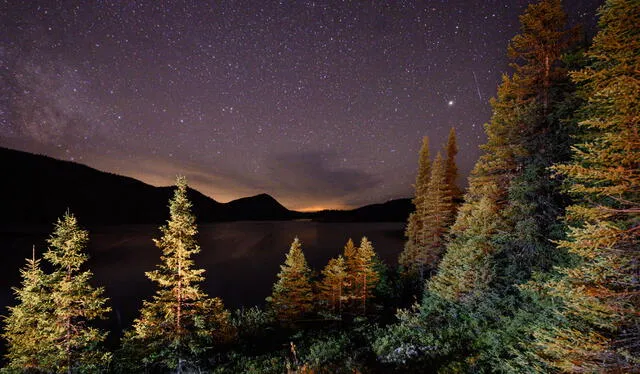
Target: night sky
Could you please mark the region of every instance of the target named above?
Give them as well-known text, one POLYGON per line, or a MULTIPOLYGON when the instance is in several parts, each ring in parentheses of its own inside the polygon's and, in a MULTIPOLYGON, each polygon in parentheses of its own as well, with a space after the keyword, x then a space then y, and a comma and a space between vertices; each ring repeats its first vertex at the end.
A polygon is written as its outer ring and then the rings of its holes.
MULTIPOLYGON (((479 155, 478 145, 484 142, 483 124, 490 119, 489 97, 494 96, 502 73, 509 72, 505 46, 519 30, 518 16, 530 1, 150 1, 5 1, 0 2, 0 146, 71 160, 103 170, 137 178, 154 185, 170 185, 177 174, 186 175, 193 187, 221 202, 266 191, 291 209, 345 208, 411 196, 422 135, 430 136, 432 155, 442 146, 452 125, 458 133, 461 184, 479 155)), ((564 1, 571 23, 584 23, 592 31, 600 0, 564 1)))

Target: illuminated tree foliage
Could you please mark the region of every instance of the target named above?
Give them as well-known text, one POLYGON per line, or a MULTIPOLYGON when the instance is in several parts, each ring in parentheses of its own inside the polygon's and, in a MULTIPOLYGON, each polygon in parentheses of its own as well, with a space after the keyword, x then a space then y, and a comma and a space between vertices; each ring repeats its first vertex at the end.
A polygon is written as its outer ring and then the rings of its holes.
POLYGON ((547 168, 563 154, 559 149, 568 147, 569 130, 559 118, 566 114, 562 110, 567 104, 562 99, 564 95, 570 96, 572 89, 566 86, 567 74, 560 58, 566 51, 576 31, 565 29, 566 18, 559 0, 544 0, 530 6, 520 18, 522 33, 514 37, 509 46, 509 52, 515 72, 512 76, 505 75, 498 89, 498 98, 491 100, 493 115, 490 123, 485 126, 488 140, 481 148, 484 152, 476 164, 469 179, 469 188, 451 231, 452 239, 437 276, 430 281, 429 289, 450 300, 459 300, 483 293, 497 277, 504 277, 507 283, 513 283, 515 276, 527 280, 530 270, 523 271, 525 275, 517 275, 521 264, 526 264, 528 269, 544 262, 547 269, 554 263, 548 254, 553 249, 548 236, 549 225, 556 220, 564 206, 557 187, 550 183, 547 168))
POLYGON ((272 294, 267 300, 271 309, 280 321, 294 321, 302 317, 313 309, 314 296, 310 281, 310 269, 305 258, 299 239, 296 237, 292 243, 289 251, 286 256, 285 263, 281 266, 281 270, 277 275, 278 281, 274 284, 272 294))
POLYGON ((330 259, 328 263, 322 271, 323 278, 319 286, 320 291, 319 300, 325 310, 335 315, 341 315, 343 308, 343 303, 348 297, 345 292, 347 285, 347 272, 344 257, 338 255, 338 258, 330 259))
POLYGON ((573 147, 573 161, 556 167, 557 171, 569 179, 569 189, 579 200, 567 209, 568 238, 559 242, 559 247, 579 257, 578 265, 563 268, 561 278, 547 282, 542 289, 559 301, 561 325, 540 331, 537 335, 542 357, 548 364, 566 372, 640 372, 640 285, 638 281, 640 250, 640 78, 640 5, 637 1, 609 0, 600 10, 600 29, 587 55, 592 60, 588 67, 573 74, 575 81, 581 84, 588 99, 585 109, 586 120, 580 123, 586 132, 581 143, 573 147))
POLYGON ((407 275, 419 278, 419 284, 424 278, 424 251, 425 247, 424 238, 424 228, 426 216, 426 197, 428 194, 428 185, 431 172, 431 163, 429 149, 429 141, 428 137, 424 137, 419 155, 419 165, 415 185, 415 196, 412 201, 416 210, 410 214, 405 233, 407 240, 403 251, 400 255, 398 261, 400 266, 402 266, 407 275))
POLYGON ((455 206, 452 198, 451 185, 448 180, 447 170, 448 165, 438 152, 433 164, 431 175, 428 185, 429 194, 427 195, 425 203, 426 207, 425 211, 424 244, 425 246, 423 263, 428 271, 435 271, 441 259, 445 244, 445 236, 448 232, 454 217, 455 206))
POLYGON ((204 278, 204 269, 195 269, 192 256, 201 250, 195 239, 197 232, 194 216, 191 211, 191 203, 187 197, 187 183, 185 178, 179 176, 174 196, 170 201, 170 218, 165 226, 161 227, 162 237, 154 240, 157 247, 162 250, 161 262, 154 271, 146 273, 147 277, 157 284, 158 288, 152 300, 144 301, 139 317, 134 322, 133 329, 126 334, 124 341, 124 349, 133 359, 132 366, 141 365, 134 370, 167 368, 179 372, 192 368, 202 367, 201 358, 210 348, 229 339, 233 334, 229 319, 230 315, 219 298, 209 298, 201 289, 200 285, 204 278))
POLYGON ((356 306, 358 312, 365 316, 367 312, 367 304, 372 299, 375 288, 379 280, 379 275, 375 268, 375 263, 374 259, 376 255, 372 243, 365 237, 363 237, 355 255, 353 268, 349 270, 353 280, 352 293, 351 297, 357 301, 356 306))
POLYGON ((44 304, 50 314, 50 319, 41 326, 43 333, 39 334, 42 339, 41 343, 44 350, 40 359, 46 371, 63 372, 98 372, 110 362, 111 355, 100 348, 108 333, 90 325, 93 320, 106 318, 106 314, 111 310, 106 304, 108 299, 103 296, 104 288, 95 288, 89 283, 93 275, 89 270, 81 270, 88 257, 84 252, 88 239, 88 232, 80 228, 75 217, 68 212, 55 225, 54 232, 48 240, 50 247, 44 254, 44 258, 52 265, 53 271, 46 278, 46 289, 49 293, 49 299, 44 304))
POLYGON ((462 198, 462 192, 456 182, 458 177, 458 168, 455 159, 458 151, 455 128, 452 127, 450 131, 445 149, 446 159, 446 182, 449 187, 452 200, 457 201, 462 198))
POLYGON ((563 59, 576 31, 565 29, 565 16, 558 0, 545 0, 529 6, 520 19, 523 32, 512 40, 509 49, 515 71, 511 76, 504 75, 496 98, 491 100, 493 114, 490 123, 486 125, 487 143, 482 146, 483 153, 469 177, 469 186, 450 232, 450 239, 436 275, 428 280, 425 298, 415 317, 405 318, 391 336, 380 340, 387 348, 379 353, 398 362, 413 361, 431 357, 431 362, 442 362, 444 371, 472 371, 529 372, 544 371, 548 367, 532 365, 532 341, 534 332, 554 322, 545 303, 520 293, 516 286, 529 280, 533 271, 548 271, 565 260, 549 239, 562 239, 555 220, 566 204, 557 182, 550 180, 549 166, 568 157, 571 133, 571 117, 578 104, 563 59), (415 342, 411 351, 397 350, 407 346, 406 341, 415 342), (409 334, 400 340, 397 334, 409 334), (412 358, 408 352, 412 352, 420 358, 412 358))
POLYGON ((7 361, 6 370, 16 372, 46 370, 46 364, 43 360, 52 353, 52 344, 45 344, 48 337, 48 323, 53 315, 51 311, 51 301, 46 286, 46 277, 40 266, 40 260, 35 258, 35 248, 33 258, 27 260, 26 266, 20 272, 22 280, 20 288, 13 288, 18 305, 8 307, 9 314, 4 320, 5 325, 2 336, 7 342, 7 352, 5 356, 7 361))

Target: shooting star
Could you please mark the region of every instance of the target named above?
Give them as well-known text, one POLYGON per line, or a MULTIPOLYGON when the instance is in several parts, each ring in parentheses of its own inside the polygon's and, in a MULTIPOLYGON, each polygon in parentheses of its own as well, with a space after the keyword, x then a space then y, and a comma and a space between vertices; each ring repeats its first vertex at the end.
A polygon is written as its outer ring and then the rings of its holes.
POLYGON ((474 71, 472 71, 472 72, 476 86, 477 90, 478 96, 481 102, 483 101, 481 93, 477 79, 476 75, 474 71))

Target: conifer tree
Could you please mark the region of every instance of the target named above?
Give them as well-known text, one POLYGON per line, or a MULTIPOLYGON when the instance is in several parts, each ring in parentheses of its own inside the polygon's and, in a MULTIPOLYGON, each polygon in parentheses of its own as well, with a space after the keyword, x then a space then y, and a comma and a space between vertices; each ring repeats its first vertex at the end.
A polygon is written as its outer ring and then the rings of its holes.
POLYGON ((296 237, 292 243, 289 251, 286 256, 285 262, 281 267, 281 271, 277 274, 278 280, 274 285, 272 295, 267 300, 271 309, 279 320, 284 321, 293 321, 302 317, 312 310, 313 302, 314 297, 310 281, 310 269, 306 261, 299 239, 296 237))
MULTIPOLYGON (((520 18, 522 33, 514 37, 509 47, 509 56, 515 61, 512 65, 516 71, 512 76, 505 75, 498 89, 498 98, 490 100, 494 110, 490 123, 486 125, 487 143, 481 147, 484 152, 476 164, 469 178, 469 188, 451 231, 452 237, 445 256, 452 259, 443 259, 438 275, 430 281, 430 289, 444 297, 451 297, 455 300, 474 294, 478 295, 497 277, 496 270, 509 282, 504 270, 522 261, 523 253, 528 256, 527 265, 545 260, 548 256, 540 251, 541 246, 550 252, 549 240, 545 239, 546 221, 540 225, 530 225, 524 228, 530 237, 535 237, 539 244, 533 250, 528 247, 525 238, 515 226, 524 221, 536 211, 549 220, 562 206, 562 202, 535 200, 537 195, 550 196, 559 193, 547 184, 537 186, 526 194, 516 194, 533 181, 548 180, 545 169, 557 155, 557 147, 563 145, 568 136, 559 119, 549 119, 549 115, 556 110, 549 99, 559 97, 566 93, 553 91, 554 85, 566 81, 566 72, 559 59, 571 41, 574 31, 565 29, 565 16, 559 0, 544 0, 536 4, 531 4, 520 18), (474 279, 472 283, 465 277, 456 280, 450 276, 461 271, 474 279), (543 137, 548 144, 545 152, 536 139, 543 137), (508 257, 496 268, 496 256, 508 257), (476 220, 473 216, 482 216, 483 220, 476 220), (524 178, 523 170, 529 170, 524 178), (539 154, 546 158, 540 161, 539 154), (486 222, 491 216, 492 222, 486 222)), ((520 281, 528 279, 526 273, 520 281)))
POLYGON ((20 272, 22 280, 20 288, 13 288, 18 305, 8 307, 8 316, 4 318, 4 328, 2 336, 7 342, 7 352, 5 356, 7 363, 5 369, 13 372, 44 371, 48 369, 43 359, 52 354, 52 344, 47 344, 49 336, 48 322, 53 318, 51 301, 46 286, 46 277, 40 266, 40 259, 35 259, 35 247, 33 257, 27 260, 26 266, 20 272))
POLYGON ((577 256, 579 260, 575 266, 564 268, 560 279, 547 282, 543 288, 560 303, 561 325, 537 332, 537 337, 543 359, 557 369, 568 372, 640 372, 640 284, 638 280, 640 249, 640 83, 640 6, 636 0, 608 0, 600 10, 599 30, 588 53, 592 62, 587 68, 573 74, 573 78, 582 86, 588 99, 585 110, 586 118, 581 124, 585 131, 582 142, 573 148, 573 161, 556 167, 557 171, 569 178, 569 189, 579 200, 567 209, 567 219, 570 224, 567 239, 559 242, 559 246, 577 256))
POLYGON ((419 274, 424 274, 424 250, 425 246, 424 239, 424 229, 426 217, 426 199, 429 193, 428 188, 429 180, 431 173, 431 163, 429 149, 429 138, 425 136, 422 142, 422 146, 419 155, 419 162, 418 171, 415 184, 415 195, 412 201, 414 205, 415 209, 409 216, 405 233, 407 240, 405 244, 403 252, 399 256, 398 263, 409 277, 420 277, 419 283, 422 284, 422 278, 419 274))
POLYGON ((154 271, 147 272, 146 276, 158 285, 156 292, 151 300, 145 300, 140 312, 140 317, 134 321, 133 329, 124 336, 124 350, 133 356, 134 363, 142 364, 146 369, 161 368, 182 372, 188 368, 200 368, 202 356, 213 346, 229 339, 233 334, 229 319, 230 315, 219 298, 210 298, 201 289, 204 270, 195 268, 192 256, 201 250, 196 241, 197 227, 191 210, 192 205, 187 196, 187 183, 185 177, 178 177, 176 183, 177 187, 169 205, 170 217, 166 225, 160 228, 163 235, 160 239, 154 239, 154 243, 162 251, 161 262, 154 271))
MULTIPOLYGON (((454 218, 454 204, 452 200, 451 186, 447 178, 447 165, 439 153, 438 153, 433 163, 431 175, 428 185, 429 194, 426 198, 425 203, 425 226, 423 231, 424 237, 421 241, 425 242, 422 256, 425 256, 420 259, 423 264, 422 268, 428 273, 435 271, 439 263, 444 249, 445 237, 454 218)), ((424 274, 421 279, 427 278, 424 274)))
POLYGON ((365 237, 363 237, 356 253, 355 262, 355 266, 353 270, 353 298, 358 301, 360 310, 363 315, 366 315, 367 307, 367 302, 371 300, 376 286, 379 280, 379 276, 375 268, 375 263, 374 259, 376 255, 372 243, 365 237))
POLYGON ((103 296, 104 289, 94 287, 89 283, 93 275, 89 270, 82 271, 82 267, 89 257, 84 251, 88 241, 88 232, 80 228, 75 217, 68 212, 57 222, 52 236, 48 239, 49 247, 43 257, 53 266, 53 272, 47 276, 46 287, 50 294, 51 317, 47 325, 42 327, 46 335, 41 342, 46 349, 41 358, 47 371, 64 372, 97 372, 109 363, 112 356, 100 347, 106 337, 107 333, 89 324, 93 320, 106 318, 106 314, 111 310, 106 304, 108 299, 103 296))
POLYGON ((346 299, 345 289, 347 284, 347 272, 344 257, 338 255, 338 259, 330 259, 328 263, 322 271, 323 279, 319 287, 320 291, 320 301, 325 305, 327 310, 336 315, 341 315, 343 308, 343 303, 346 299))
POLYGON ((347 310, 352 311, 357 310, 357 301, 355 295, 356 292, 355 287, 356 282, 354 278, 356 273, 357 266, 357 260, 358 248, 350 237, 344 247, 343 254, 345 265, 346 277, 345 281, 344 296, 345 302, 343 305, 347 310))
POLYGON ((457 184, 458 172, 458 168, 455 159, 458 152, 455 129, 456 128, 452 127, 449 134, 445 150, 446 156, 446 179, 451 195, 453 201, 455 202, 459 201, 462 197, 462 192, 457 184))

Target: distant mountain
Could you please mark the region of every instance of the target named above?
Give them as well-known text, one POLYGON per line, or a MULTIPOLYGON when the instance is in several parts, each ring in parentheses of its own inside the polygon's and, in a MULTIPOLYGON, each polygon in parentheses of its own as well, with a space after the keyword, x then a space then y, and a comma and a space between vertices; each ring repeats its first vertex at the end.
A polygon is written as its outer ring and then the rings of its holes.
POLYGON ((234 220, 267 220, 280 219, 292 219, 301 218, 301 213, 289 210, 279 203, 276 199, 269 195, 264 193, 255 196, 247 197, 231 201, 225 205, 229 208, 230 218, 234 220))
POLYGON ((368 205, 352 210, 327 210, 316 212, 310 214, 312 219, 317 221, 334 222, 406 222, 409 215, 414 208, 410 198, 403 198, 388 201, 384 203, 368 205))
MULTIPOLYGON (((0 147, 0 175, 4 176, 0 187, 0 224, 51 224, 68 209, 76 215, 83 224, 108 224, 163 223, 168 217, 168 201, 173 193, 173 187, 155 187, 132 178, 101 171, 77 163, 0 147)), ((239 199, 226 203, 220 203, 191 188, 188 193, 193 205, 194 213, 200 222, 247 220, 276 220, 309 219, 326 222, 332 221, 343 222, 405 221, 412 207, 409 199, 392 200, 385 203, 365 206, 357 209, 340 211, 334 210, 306 213, 289 210, 268 194, 263 194, 239 199)))
MULTIPOLYGON (((168 218, 168 202, 173 193, 173 187, 155 187, 135 179, 96 170, 84 165, 0 147, 0 175, 4 176, 0 189, 0 223, 26 223, 47 224, 53 222, 69 208, 84 224, 162 223, 168 218)), ((243 199, 248 203, 242 202, 220 203, 191 188, 188 193, 193 205, 194 212, 199 221, 204 222, 236 220, 265 219, 274 220, 291 219, 295 214, 285 208, 272 198, 268 199, 264 195, 243 199), (252 210, 248 204, 253 201, 260 202, 252 210)))

